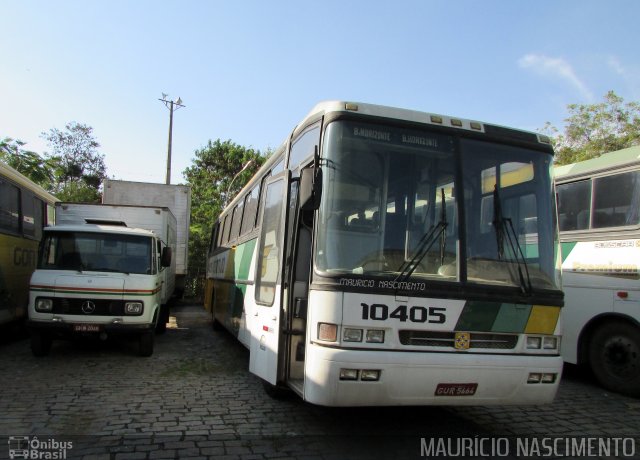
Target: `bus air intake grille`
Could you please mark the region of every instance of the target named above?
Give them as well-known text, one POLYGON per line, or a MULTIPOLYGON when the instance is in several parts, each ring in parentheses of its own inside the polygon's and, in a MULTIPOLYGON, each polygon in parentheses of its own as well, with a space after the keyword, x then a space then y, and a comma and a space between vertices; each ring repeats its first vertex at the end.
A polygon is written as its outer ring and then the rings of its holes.
MULTIPOLYGON (((399 335, 401 345, 421 346, 455 348, 455 332, 420 331, 412 330, 400 330, 399 335)), ((470 333, 470 343, 469 348, 482 349, 514 349, 518 341, 518 336, 514 334, 472 333, 470 333)))

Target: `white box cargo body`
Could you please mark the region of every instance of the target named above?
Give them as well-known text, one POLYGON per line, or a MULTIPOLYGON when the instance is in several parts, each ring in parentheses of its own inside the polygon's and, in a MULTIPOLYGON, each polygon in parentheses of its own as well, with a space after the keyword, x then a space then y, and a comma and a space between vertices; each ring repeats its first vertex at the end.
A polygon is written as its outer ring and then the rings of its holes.
POLYGON ((179 297, 184 289, 184 284, 188 269, 188 251, 190 220, 191 196, 191 186, 184 185, 162 184, 112 180, 106 179, 103 185, 103 204, 118 205, 153 206, 168 207, 175 217, 177 222, 177 239, 173 257, 176 262, 176 290, 179 297))

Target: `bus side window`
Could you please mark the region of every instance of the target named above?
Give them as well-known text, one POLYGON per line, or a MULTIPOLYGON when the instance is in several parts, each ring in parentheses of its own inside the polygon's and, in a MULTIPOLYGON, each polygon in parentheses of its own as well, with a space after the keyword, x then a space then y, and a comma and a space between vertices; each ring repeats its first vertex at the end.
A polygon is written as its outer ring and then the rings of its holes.
POLYGON ((19 211, 20 209, 19 196, 19 192, 18 188, 7 182, 0 180, 0 230, 7 231, 11 233, 19 233, 20 229, 19 211))
POLYGON ((35 197, 30 192, 23 190, 21 194, 22 200, 21 199, 22 209, 22 231, 24 236, 35 239, 37 226, 36 223, 36 212, 37 210, 35 197))
POLYGON ((230 237, 229 237, 231 241, 235 241, 239 237, 243 210, 244 204, 244 200, 241 200, 234 208, 232 216, 232 221, 231 228, 230 237))
POLYGON ((638 208, 640 204, 640 172, 635 171, 604 177, 594 179, 593 221, 591 226, 594 228, 617 227, 638 224, 638 208))
POLYGON ((220 225, 220 233, 218 233, 218 246, 222 246, 225 242, 224 237, 225 232, 227 229, 227 216, 224 216, 224 219, 220 225))
POLYGON ((255 226, 256 217, 258 208, 258 201, 260 188, 259 185, 256 185, 247 196, 245 201, 244 210, 244 215, 242 220, 241 235, 243 235, 251 231, 255 226))
POLYGON ((315 146, 319 146, 320 127, 319 123, 317 123, 308 129, 293 142, 290 153, 289 168, 291 171, 301 164, 304 160, 313 156, 315 151, 315 146))
POLYGON ((584 230, 589 229, 590 217, 591 191, 591 180, 581 181, 558 185, 557 189, 558 199, 559 231, 584 230))
POLYGON ((219 223, 215 223, 215 224, 212 229, 211 234, 209 249, 209 252, 213 251, 217 246, 218 234, 219 228, 219 223))

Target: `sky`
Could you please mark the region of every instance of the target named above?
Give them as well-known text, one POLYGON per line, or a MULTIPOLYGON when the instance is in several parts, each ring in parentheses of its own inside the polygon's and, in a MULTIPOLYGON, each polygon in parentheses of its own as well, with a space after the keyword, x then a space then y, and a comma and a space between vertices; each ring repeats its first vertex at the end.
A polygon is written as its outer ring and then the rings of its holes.
POLYGON ((194 163, 195 152, 218 138, 263 151, 275 149, 318 101, 334 99, 380 104, 458 117, 536 131, 549 122, 561 129, 568 114, 567 105, 599 103, 610 89, 629 102, 640 100, 640 26, 640 1, 632 0, 392 0, 176 0, 0 0, 0 135, 27 142, 24 148, 44 155, 49 149, 41 134, 75 121, 92 127, 111 178, 147 182, 165 182, 170 111, 159 100, 164 92, 172 101, 180 97, 185 107, 174 110, 171 183, 184 183, 183 171, 194 163))

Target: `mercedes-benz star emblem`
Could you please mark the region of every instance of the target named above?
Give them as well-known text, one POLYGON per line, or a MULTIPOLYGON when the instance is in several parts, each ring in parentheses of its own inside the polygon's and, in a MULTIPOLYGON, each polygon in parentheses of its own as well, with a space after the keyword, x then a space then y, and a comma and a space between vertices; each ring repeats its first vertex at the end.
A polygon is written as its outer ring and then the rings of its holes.
POLYGON ((86 314, 92 314, 95 310, 96 307, 94 302, 87 300, 82 303, 82 312, 86 314))

